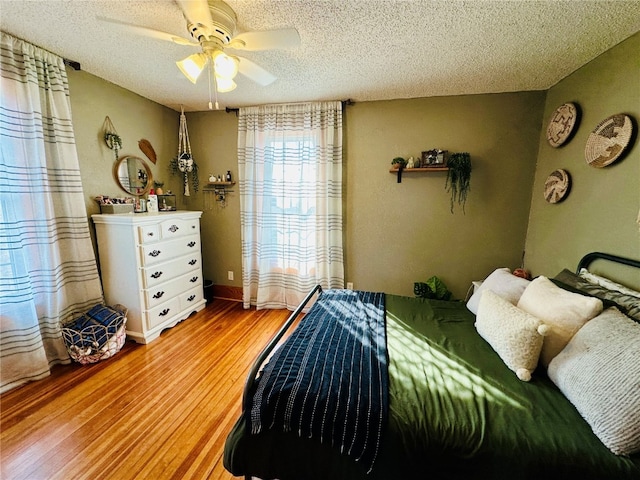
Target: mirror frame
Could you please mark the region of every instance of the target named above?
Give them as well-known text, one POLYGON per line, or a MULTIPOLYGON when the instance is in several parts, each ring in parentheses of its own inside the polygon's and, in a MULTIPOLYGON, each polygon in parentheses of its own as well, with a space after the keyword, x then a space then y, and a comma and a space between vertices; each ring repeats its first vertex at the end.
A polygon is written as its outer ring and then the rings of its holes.
POLYGON ((146 195, 149 191, 153 182, 153 177, 149 166, 145 160, 139 157, 132 155, 124 155, 117 160, 114 165, 113 173, 115 181, 122 190, 131 195, 140 197, 146 195), (122 166, 128 159, 133 159, 139 161, 147 177, 147 181, 145 187, 140 190, 127 189, 121 182, 118 172, 122 166))

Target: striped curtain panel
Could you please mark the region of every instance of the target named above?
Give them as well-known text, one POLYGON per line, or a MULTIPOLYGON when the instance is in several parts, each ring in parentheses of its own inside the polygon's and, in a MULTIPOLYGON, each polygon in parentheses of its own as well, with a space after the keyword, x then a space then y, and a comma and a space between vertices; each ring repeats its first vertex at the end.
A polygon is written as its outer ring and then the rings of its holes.
POLYGON ((59 325, 77 311, 84 311, 102 300, 102 291, 90 236, 72 124, 67 76, 62 58, 1 32, 0 71, 0 335, 0 392, 49 375, 50 365, 70 362, 63 342, 59 325))
POLYGON ((324 288, 344 288, 342 212, 342 102, 315 103, 241 108, 239 113, 238 152, 242 242, 243 307, 294 309, 317 283, 324 288))

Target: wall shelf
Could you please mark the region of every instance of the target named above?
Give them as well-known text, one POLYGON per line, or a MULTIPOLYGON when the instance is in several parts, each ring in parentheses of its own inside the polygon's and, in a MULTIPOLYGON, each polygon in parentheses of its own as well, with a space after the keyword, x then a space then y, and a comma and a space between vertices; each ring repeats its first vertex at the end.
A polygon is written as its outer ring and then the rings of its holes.
MULTIPOLYGON (((442 167, 432 167, 410 168, 406 168, 402 169, 402 172, 442 172, 447 171, 450 169, 448 167, 444 166, 442 167)), ((388 171, 391 173, 398 173, 399 169, 393 169, 393 168, 388 171)))
POLYGON ((225 206, 227 194, 234 191, 229 187, 232 187, 237 183, 233 181, 217 181, 215 182, 207 182, 203 189, 205 194, 205 209, 212 209, 212 203, 209 198, 212 194, 215 202, 220 202, 220 206, 225 206))
POLYGON ((235 185, 236 182, 230 181, 219 181, 214 182, 207 182, 207 186, 214 187, 214 188, 218 186, 231 186, 235 185))
POLYGON ((406 168, 398 169, 390 168, 389 172, 397 175, 397 183, 401 183, 402 179, 402 174, 406 172, 409 173, 424 172, 428 173, 437 172, 446 172, 450 169, 445 166, 440 166, 436 167, 430 167, 410 168, 406 168))

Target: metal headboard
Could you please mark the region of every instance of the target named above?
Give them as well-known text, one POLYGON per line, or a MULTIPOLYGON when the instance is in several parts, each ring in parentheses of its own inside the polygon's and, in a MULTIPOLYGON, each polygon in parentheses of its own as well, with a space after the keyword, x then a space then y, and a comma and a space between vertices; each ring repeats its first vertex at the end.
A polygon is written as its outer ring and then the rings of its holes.
POLYGON ((579 273, 582 268, 587 268, 592 262, 596 260, 601 259, 634 267, 640 269, 640 261, 610 254, 599 252, 593 252, 585 255, 580 261, 575 272, 579 273))

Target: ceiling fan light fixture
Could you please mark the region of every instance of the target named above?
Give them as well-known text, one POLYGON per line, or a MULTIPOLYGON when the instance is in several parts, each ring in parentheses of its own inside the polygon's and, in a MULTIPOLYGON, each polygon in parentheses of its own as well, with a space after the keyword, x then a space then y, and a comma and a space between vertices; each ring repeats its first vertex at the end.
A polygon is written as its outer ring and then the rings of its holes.
POLYGON ((191 55, 180 61, 175 63, 182 72, 191 82, 195 84, 199 76, 205 67, 207 62, 207 56, 202 53, 197 53, 191 55))
POLYGON ((216 76, 215 81, 216 79, 216 86, 217 92, 221 93, 225 93, 233 91, 238 85, 231 79, 224 78, 222 77, 216 76))
POLYGON ((217 78, 218 77, 226 79, 231 80, 237 75, 238 71, 238 65, 239 61, 237 57, 231 56, 221 52, 214 57, 214 67, 217 78))

